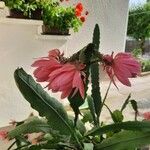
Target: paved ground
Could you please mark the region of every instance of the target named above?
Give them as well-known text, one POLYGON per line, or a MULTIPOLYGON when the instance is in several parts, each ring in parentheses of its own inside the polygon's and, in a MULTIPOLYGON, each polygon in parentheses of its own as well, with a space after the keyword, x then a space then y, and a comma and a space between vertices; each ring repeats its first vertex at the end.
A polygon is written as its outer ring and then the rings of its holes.
MULTIPOLYGON (((109 107, 111 107, 111 109, 115 110, 116 108, 120 108, 122 104, 126 98, 131 92, 132 94, 132 98, 138 101, 138 105, 140 108, 140 112, 150 111, 150 75, 146 75, 146 76, 135 78, 137 79, 132 79, 132 86, 131 88, 124 86, 119 83, 117 83, 119 88, 119 92, 113 84, 110 89, 110 93, 109 94, 106 102, 109 107)), ((102 95, 104 98, 104 94, 108 86, 109 82, 108 81, 104 81, 101 83, 102 95)), ((133 112, 130 106, 129 106, 126 111, 126 118, 131 119, 133 119, 133 112)), ((108 112, 106 111, 108 110, 104 110, 102 114, 102 118, 101 119, 105 121, 110 121, 110 117, 108 112)), ((8 145, 7 141, 1 142, 0 140, 0 150, 5 150, 7 149, 9 144, 8 145)), ((90 91, 89 92, 90 94, 90 91)))
MULTIPOLYGON (((111 87, 110 92, 106 101, 107 105, 111 107, 110 108, 115 110, 116 109, 121 107, 124 101, 131 92, 131 98, 137 101, 138 102, 139 110, 139 111, 143 112, 148 111, 150 111, 150 75, 146 75, 146 76, 136 78, 131 80, 132 84, 132 86, 131 88, 124 86, 118 83, 119 91, 113 86, 111 87)), ((129 106, 126 111, 126 118, 131 119, 129 118, 133 118, 133 112, 131 108, 131 106, 129 106)), ((107 117, 105 110, 102 117, 102 118, 106 119, 107 117)), ((105 83, 102 89, 103 93, 102 91, 103 94, 106 89, 106 85, 105 83)))

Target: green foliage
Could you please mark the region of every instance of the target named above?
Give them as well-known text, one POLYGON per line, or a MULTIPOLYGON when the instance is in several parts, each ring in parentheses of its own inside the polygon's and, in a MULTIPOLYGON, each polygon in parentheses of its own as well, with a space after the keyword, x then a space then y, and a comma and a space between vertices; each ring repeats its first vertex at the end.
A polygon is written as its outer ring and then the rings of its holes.
POLYGON ((131 105, 135 113, 135 120, 137 120, 138 110, 138 106, 136 101, 134 100, 129 101, 131 102, 131 105))
POLYGON ((139 57, 142 56, 142 49, 134 49, 132 52, 133 56, 138 59, 139 59, 139 60, 141 63, 142 72, 145 72, 150 71, 150 60, 148 59, 149 60, 144 60, 139 57))
POLYGON ((29 133, 34 133, 43 132, 45 133, 50 132, 51 128, 50 127, 47 123, 47 121, 43 119, 39 119, 38 117, 31 117, 22 124, 18 126, 14 129, 9 132, 8 137, 11 139, 15 138, 21 135, 29 133))
POLYGON ((33 10, 34 11, 39 8, 40 8, 40 1, 32 0, 4 0, 4 1, 6 5, 7 6, 11 9, 13 9, 23 12, 25 16, 29 16, 27 17, 31 18, 31 14, 33 10))
POLYGON ((93 143, 84 143, 84 150, 93 150, 94 147, 93 143))
POLYGON ((136 39, 137 40, 144 39, 150 37, 150 23, 149 25, 150 19, 150 3, 146 3, 145 5, 139 5, 138 7, 132 8, 131 9, 129 13, 128 31, 128 33, 127 34, 132 37, 136 39))
MULTIPOLYGON (((77 120, 76 126, 76 130, 77 128, 81 134, 84 135, 84 134, 86 131, 86 130, 83 120, 77 120)), ((72 123, 73 126, 74 117, 70 116, 69 117, 69 118, 72 123)))
POLYGON ((58 29, 64 31, 65 31, 72 28, 75 32, 77 32, 79 28, 82 24, 81 20, 75 15, 75 8, 73 7, 67 7, 61 6, 59 5, 55 6, 51 4, 49 5, 44 5, 43 8, 43 19, 44 25, 48 25, 50 27, 48 28, 53 28, 58 29))
POLYGON ((77 149, 68 143, 62 143, 64 142, 57 143, 53 143, 49 142, 45 144, 34 145, 29 147, 28 149, 23 149, 26 150, 68 150, 77 149))
POLYGON ((67 114, 62 104, 55 99, 49 96, 47 92, 45 92, 41 86, 35 82, 33 78, 29 75, 22 69, 17 69, 14 74, 14 77, 17 85, 20 91, 24 97, 31 105, 31 107, 38 111, 40 116, 45 117, 46 117, 48 121, 48 125, 54 130, 59 131, 60 134, 65 135, 72 136, 73 138, 79 146, 80 147, 82 147, 79 141, 75 131, 72 126, 67 114))
POLYGON ((142 146, 146 145, 150 143, 150 132, 141 132, 127 131, 123 131, 119 133, 118 133, 111 137, 105 140, 100 144, 98 144, 95 146, 95 150, 130 150, 141 147, 142 146))
POLYGON ((142 54, 142 49, 138 48, 136 50, 135 48, 132 52, 132 54, 135 58, 139 58, 142 54))
POLYGON ((86 111, 82 111, 83 116, 82 121, 84 123, 90 122, 91 124, 93 122, 93 118, 90 111, 88 110, 84 110, 86 111))
POLYGON ((37 84, 31 76, 27 74, 26 73, 23 69, 17 69, 14 74, 15 80, 18 87, 24 97, 31 105, 31 107, 38 111, 40 116, 46 116, 49 125, 54 129, 58 130, 61 134, 65 134, 69 135, 71 134, 70 132, 71 128, 69 124, 69 120, 67 114, 62 105, 62 104, 55 99, 49 96, 43 89, 39 84, 37 84))
POLYGON ((94 29, 93 36, 93 43, 95 46, 95 50, 98 51, 99 51, 100 39, 100 31, 99 26, 100 25, 96 24, 94 29))
POLYGON ((138 106, 136 101, 131 99, 129 98, 131 98, 131 94, 129 94, 129 95, 122 106, 121 111, 122 113, 123 111, 127 106, 128 104, 132 104, 131 105, 135 113, 135 120, 137 120, 138 112, 138 106))
POLYGON ((142 60, 142 72, 145 72, 150 71, 150 60, 142 60))
MULTIPOLYGON (((129 121, 123 122, 123 113, 128 104, 130 104, 135 112, 135 120, 137 120, 138 109, 136 101, 131 99, 131 93, 127 98, 120 109, 118 109, 112 112, 110 108, 105 104, 105 100, 107 96, 111 83, 110 84, 105 96, 103 102, 101 102, 101 96, 99 84, 99 66, 96 61, 101 57, 99 51, 98 53, 100 38, 99 28, 97 24, 94 31, 93 42, 89 44, 82 49, 71 57, 67 59, 70 62, 78 61, 86 65, 85 69, 83 70, 86 75, 85 86, 85 96, 83 99, 78 91, 75 96, 70 95, 68 99, 73 110, 75 114, 75 117, 68 117, 67 113, 61 103, 55 99, 49 96, 47 92, 45 92, 41 86, 35 82, 33 78, 29 75, 22 69, 17 69, 14 74, 15 80, 18 87, 20 91, 26 100, 30 103, 32 108, 38 111, 40 116, 44 118, 40 119, 36 117, 32 117, 17 124, 16 128, 8 133, 8 138, 13 139, 14 137, 17 149, 24 150, 39 150, 43 149, 66 150, 121 150, 132 150, 134 149, 150 143, 150 121, 129 121), (107 125, 102 121, 99 122, 99 118, 104 105, 111 114, 112 119, 114 123, 107 125), (37 145, 32 145, 30 141, 28 141, 26 135, 30 133, 36 133, 43 132, 42 137, 37 145), (91 73, 92 89, 92 96, 87 96, 87 93, 90 73, 91 73), (87 110, 82 110, 82 115, 79 108, 85 101, 86 98, 88 103, 89 109, 87 110), (88 121, 92 130, 88 131, 86 130, 85 125, 88 121), (80 114, 84 117, 80 121, 79 114, 80 114)), ((9 146, 12 147, 13 145, 9 146)))
POLYGON ((122 106, 121 111, 122 113, 125 108, 126 108, 130 101, 131 95, 130 93, 129 95, 122 106))
MULTIPOLYGON (((76 95, 72 97, 73 96, 69 96, 68 99, 70 103, 70 105, 72 108, 75 114, 75 118, 74 123, 75 126, 78 118, 78 116, 80 113, 79 107, 84 103, 87 95, 88 86, 89 80, 88 81, 89 76, 89 72, 90 66, 88 65, 86 65, 85 71, 86 73, 85 91, 85 95, 84 100, 81 96, 79 92, 78 91, 76 95)), ((92 52, 94 49, 93 44, 89 44, 77 53, 75 54, 77 58, 75 58, 86 64, 88 64, 89 64, 92 56, 92 52), (81 58, 81 53, 82 55, 82 60, 80 60, 81 58)))
POLYGON ((105 134, 109 132, 115 132, 117 130, 126 130, 139 131, 146 132, 150 132, 150 122, 146 121, 141 122, 139 121, 129 121, 125 122, 120 122, 108 125, 106 125, 102 127, 93 128, 93 129, 85 134, 85 136, 93 136, 105 134))
MULTIPOLYGON (((101 108, 101 103, 102 105, 101 98, 100 88, 99 81, 99 65, 97 61, 96 63, 92 64, 91 67, 91 75, 92 91, 92 96, 94 104, 95 110, 95 112, 97 116, 97 123, 99 123, 99 119, 101 108)), ((95 46, 95 51, 97 51, 98 53, 99 49, 100 37, 100 33, 99 26, 96 24, 93 35, 93 43, 95 46)))
POLYGON ((122 122, 124 118, 122 112, 119 110, 115 110, 111 115, 112 118, 115 123, 122 122))
POLYGON ((96 114, 95 111, 94 102, 92 97, 88 96, 87 97, 87 98, 89 109, 93 119, 95 125, 97 125, 96 115, 94 114, 96 114))

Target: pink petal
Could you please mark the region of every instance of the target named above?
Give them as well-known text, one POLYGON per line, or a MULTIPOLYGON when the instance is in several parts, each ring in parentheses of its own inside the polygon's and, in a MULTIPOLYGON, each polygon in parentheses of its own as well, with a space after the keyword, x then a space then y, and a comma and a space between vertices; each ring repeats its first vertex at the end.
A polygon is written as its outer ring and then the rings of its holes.
POLYGON ((31 65, 32 67, 45 66, 49 65, 49 60, 41 59, 42 60, 37 60, 31 65))
POLYGON ((131 86, 131 84, 128 78, 122 74, 120 73, 115 73, 115 75, 119 81, 123 84, 127 86, 131 86))
POLYGON ((50 82, 49 88, 50 87, 52 89, 59 89, 63 86, 70 83, 70 81, 71 83, 74 75, 74 72, 67 72, 69 73, 64 73, 57 76, 51 81, 50 82))
POLYGON ((77 90, 78 88, 82 98, 84 98, 84 94, 85 90, 84 92, 84 86, 83 81, 81 77, 81 73, 78 71, 76 71, 76 72, 73 79, 73 85, 71 85, 75 88, 76 86, 77 90))
POLYGON ((51 81, 57 76, 60 74, 62 74, 64 72, 69 72, 75 69, 76 68, 72 65, 62 65, 64 66, 52 72, 49 76, 49 81, 51 81))
POLYGON ((60 56, 60 53, 59 49, 54 49, 50 51, 49 52, 49 58, 53 57, 56 58, 60 56))
POLYGON ((71 94, 72 90, 71 88, 67 88, 66 90, 62 91, 61 98, 62 99, 66 98, 67 97, 71 94))
POLYGON ((40 69, 42 68, 38 68, 33 72, 35 73, 33 73, 35 77, 36 77, 38 82, 43 82, 47 80, 48 80, 48 76, 50 73, 50 71, 45 69, 46 70, 40 69))
POLYGON ((118 88, 116 84, 114 79, 114 75, 113 68, 109 66, 106 66, 106 71, 111 80, 116 87, 118 90, 118 88))
POLYGON ((132 76, 132 75, 129 69, 128 70, 128 66, 125 67, 121 64, 115 64, 113 67, 115 75, 118 74, 119 74, 127 78, 133 77, 132 76))
POLYGON ((131 53, 125 53, 121 52, 117 54, 114 58, 114 60, 125 58, 131 58, 132 57, 131 53))

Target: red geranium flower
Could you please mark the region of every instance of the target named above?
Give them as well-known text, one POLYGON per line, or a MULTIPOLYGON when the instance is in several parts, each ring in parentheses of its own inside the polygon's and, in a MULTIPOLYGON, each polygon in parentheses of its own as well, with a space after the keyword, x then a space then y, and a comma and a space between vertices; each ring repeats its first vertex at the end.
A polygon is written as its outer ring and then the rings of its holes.
POLYGON ((83 7, 82 3, 79 3, 77 4, 75 9, 81 12, 83 11, 83 7))
POLYGON ((81 16, 82 10, 83 12, 83 7, 82 3, 78 3, 75 8, 75 14, 77 17, 81 16))
POLYGON ((112 55, 104 55, 103 58, 104 69, 105 69, 110 78, 113 82, 116 85, 114 81, 114 76, 116 76, 119 81, 123 84, 127 86, 131 86, 131 84, 129 80, 129 78, 133 78, 140 74, 141 68, 140 63, 128 53, 118 53, 113 59, 113 52, 112 55))
POLYGON ((75 14, 77 17, 81 16, 81 11, 77 10, 75 10, 75 14))

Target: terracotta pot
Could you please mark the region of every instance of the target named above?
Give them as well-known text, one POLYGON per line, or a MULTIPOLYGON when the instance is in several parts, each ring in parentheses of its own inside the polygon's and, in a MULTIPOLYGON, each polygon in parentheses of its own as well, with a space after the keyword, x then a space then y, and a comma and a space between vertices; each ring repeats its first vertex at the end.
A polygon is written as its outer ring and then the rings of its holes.
POLYGON ((49 26, 47 25, 43 25, 42 28, 43 34, 56 35, 69 35, 69 29, 64 31, 61 30, 57 28, 49 28, 49 26))
POLYGON ((24 19, 28 19, 28 17, 26 16, 24 16, 23 12, 20 11, 15 9, 10 9, 9 12, 10 15, 7 17, 12 18, 18 18, 22 19, 20 18, 24 19))
POLYGON ((9 12, 10 15, 7 17, 11 18, 15 18, 26 19, 30 19, 41 20, 42 18, 41 11, 42 13, 41 9, 37 9, 37 10, 31 12, 31 18, 28 17, 30 16, 24 16, 23 12, 20 11, 15 9, 10 9, 9 12))

